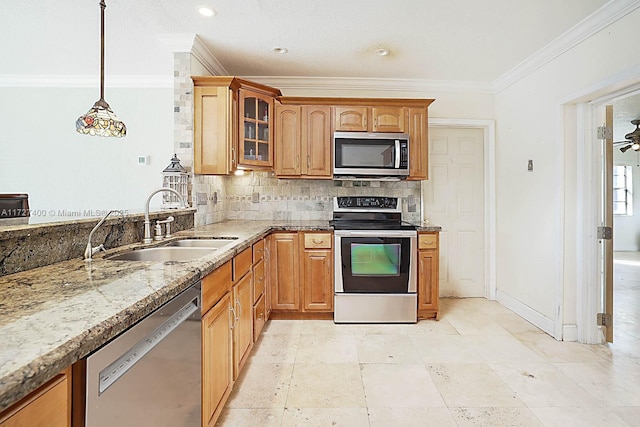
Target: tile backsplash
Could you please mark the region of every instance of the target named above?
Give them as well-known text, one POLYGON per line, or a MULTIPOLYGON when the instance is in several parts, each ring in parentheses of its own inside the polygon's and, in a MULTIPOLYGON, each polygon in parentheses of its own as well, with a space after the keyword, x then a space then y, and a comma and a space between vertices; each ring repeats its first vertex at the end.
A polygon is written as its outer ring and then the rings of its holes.
POLYGON ((420 181, 348 181, 289 179, 278 179, 270 172, 249 172, 242 176, 195 176, 193 182, 194 194, 206 192, 206 197, 201 194, 201 202, 206 204, 194 206, 198 209, 195 220, 196 226, 213 223, 228 219, 257 220, 329 220, 332 216, 334 196, 354 196, 358 195, 375 196, 400 197, 402 201, 403 220, 417 223, 420 219, 420 207, 416 205, 420 199, 420 181))

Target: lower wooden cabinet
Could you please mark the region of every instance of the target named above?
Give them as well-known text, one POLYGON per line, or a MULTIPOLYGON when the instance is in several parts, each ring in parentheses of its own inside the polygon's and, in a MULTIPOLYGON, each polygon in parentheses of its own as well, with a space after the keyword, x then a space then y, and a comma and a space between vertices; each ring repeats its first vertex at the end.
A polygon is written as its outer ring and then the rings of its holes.
POLYGON ((68 368, 39 388, 0 414, 0 427, 71 427, 71 368, 68 368))
POLYGON ((203 348, 202 369, 202 412, 203 426, 214 426, 231 391, 233 382, 232 341, 231 293, 227 292, 202 318, 202 344, 203 348))
POLYGON ((264 238, 264 258, 263 256, 264 264, 264 280, 265 314, 266 319, 267 321, 270 317, 272 309, 272 301, 271 297, 272 291, 271 283, 272 279, 271 258, 271 254, 272 234, 264 238))
POLYGON ((271 300, 272 310, 281 310, 298 311, 301 309, 300 298, 299 263, 299 238, 297 232, 273 233, 270 252, 271 260, 271 300))
POLYGON ((234 372, 233 376, 234 380, 237 378, 248 357, 253 344, 253 300, 252 296, 253 276, 251 268, 252 266, 252 248, 250 247, 233 258, 234 268, 234 282, 232 292, 232 312, 235 317, 233 325, 233 350, 234 372))
POLYGON ((271 282, 272 310, 280 315, 284 314, 325 313, 330 314, 333 310, 333 265, 332 232, 288 232, 272 234, 271 254, 271 282))
POLYGON ((304 239, 304 248, 301 254, 301 280, 303 287, 304 300, 303 311, 322 311, 333 312, 334 282, 332 240, 332 233, 303 233, 304 239))
POLYGON ((431 233, 419 233, 418 238, 418 319, 434 318, 438 318, 439 300, 439 235, 436 231, 431 233))

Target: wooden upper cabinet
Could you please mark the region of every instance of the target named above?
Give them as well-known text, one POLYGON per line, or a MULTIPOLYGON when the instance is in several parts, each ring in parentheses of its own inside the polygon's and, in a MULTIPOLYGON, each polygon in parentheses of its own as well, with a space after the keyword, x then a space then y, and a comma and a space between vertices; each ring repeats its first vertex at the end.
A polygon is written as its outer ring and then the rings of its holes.
POLYGON ((273 164, 273 154, 272 135, 273 131, 272 118, 274 101, 274 97, 254 91, 246 89, 240 89, 239 94, 240 117, 239 140, 239 148, 238 165, 247 167, 252 169, 261 168, 272 168, 273 164))
POLYGON ((365 132, 368 131, 368 123, 369 107, 335 106, 334 111, 335 131, 361 131, 365 132))
POLYGON ((406 114, 406 109, 402 107, 390 107, 382 106, 378 107, 336 106, 334 110, 335 131, 342 131, 384 132, 394 132, 398 133, 405 132, 406 114))
POLYGON ((408 179, 413 180, 423 180, 428 179, 428 112, 427 107, 415 107, 409 109, 409 152, 410 150, 409 161, 410 173, 408 179))
POLYGON ((331 131, 330 106, 304 106, 302 109, 302 159, 306 160, 302 165, 302 174, 308 176, 316 178, 332 178, 331 153, 332 138, 331 131))
POLYGON ((282 105, 276 104, 276 128, 275 143, 276 149, 275 170, 276 176, 299 176, 301 172, 300 163, 301 137, 301 113, 302 107, 298 106, 282 105))
POLYGON ((331 98, 297 97, 278 97, 277 115, 285 114, 289 117, 279 117, 276 126, 276 176, 285 177, 332 178, 332 137, 334 131, 365 132, 408 133, 410 142, 410 180, 423 180, 428 178, 428 108, 434 99, 331 98))
POLYGON ((274 99, 281 94, 279 90, 263 85, 234 77, 224 76, 192 76, 194 84, 194 173, 201 174, 227 175, 239 169, 273 169, 273 119, 274 99))
POLYGON ((237 120, 237 113, 234 112, 237 107, 237 95, 228 86, 210 87, 195 86, 194 92, 194 173, 199 174, 219 174, 224 175, 230 173, 236 165, 232 164, 234 145, 234 136, 236 132, 236 127, 233 123, 237 120))
POLYGON ((305 106, 276 104, 276 122, 275 143, 276 149, 275 170, 277 176, 291 177, 332 178, 331 164, 331 129, 330 106, 305 106))
POLYGON ((373 121, 371 130, 374 132, 392 132, 401 133, 405 132, 406 113, 406 109, 402 107, 371 107, 371 113, 373 121))

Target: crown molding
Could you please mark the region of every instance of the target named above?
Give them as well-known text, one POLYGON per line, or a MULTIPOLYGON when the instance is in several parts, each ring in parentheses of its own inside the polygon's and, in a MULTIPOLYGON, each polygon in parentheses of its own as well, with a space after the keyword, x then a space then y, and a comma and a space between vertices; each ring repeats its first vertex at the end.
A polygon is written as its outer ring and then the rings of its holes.
POLYGON ((221 64, 213 54, 205 45, 200 38, 196 35, 191 53, 212 75, 217 76, 225 76, 229 74, 222 64, 221 64))
POLYGON ((382 92, 389 91, 397 92, 404 91, 423 93, 443 92, 462 93, 479 93, 490 94, 494 93, 491 83, 460 81, 409 79, 369 78, 312 77, 292 76, 280 76, 276 77, 260 76, 242 76, 244 78, 283 90, 290 89, 323 90, 361 90, 382 92))
POLYGON ((161 34, 157 36, 161 43, 165 45, 172 53, 191 53, 195 59, 199 61, 206 70, 215 76, 220 76, 228 75, 228 72, 212 53, 205 45, 200 37, 194 33, 178 33, 174 34, 161 34))
POLYGON ((493 82, 494 93, 498 93, 561 55, 608 26, 640 7, 640 0, 611 0, 596 11, 538 51, 504 74, 493 82))
MULTIPOLYGON (((94 75, 0 75, 0 87, 50 87, 55 88, 59 87, 76 88, 97 88, 99 85, 99 77, 94 75)), ((174 83, 173 76, 153 75, 112 75, 105 78, 105 87, 118 88, 173 88, 174 83)))

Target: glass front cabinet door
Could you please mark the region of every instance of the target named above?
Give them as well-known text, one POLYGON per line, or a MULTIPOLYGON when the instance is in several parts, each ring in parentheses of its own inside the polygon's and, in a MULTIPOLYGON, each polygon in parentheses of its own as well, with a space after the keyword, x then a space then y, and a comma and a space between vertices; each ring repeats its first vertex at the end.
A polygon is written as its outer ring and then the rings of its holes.
POLYGON ((239 166, 244 165, 251 169, 260 168, 273 168, 273 129, 272 125, 273 121, 274 98, 272 97, 248 90, 240 89, 240 118, 238 161, 239 166))

